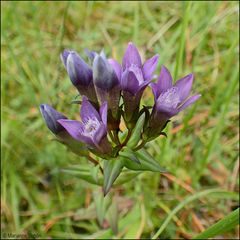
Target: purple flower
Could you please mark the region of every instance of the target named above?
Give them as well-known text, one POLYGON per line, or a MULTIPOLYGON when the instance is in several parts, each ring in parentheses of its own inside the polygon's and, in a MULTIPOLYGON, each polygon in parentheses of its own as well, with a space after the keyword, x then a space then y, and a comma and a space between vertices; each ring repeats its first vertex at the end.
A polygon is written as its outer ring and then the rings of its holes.
POLYGON ((135 45, 131 42, 130 41, 127 48, 123 58, 122 65, 123 74, 121 82, 123 89, 135 94, 150 82, 152 78, 152 74, 153 74, 157 66, 159 55, 157 54, 151 58, 145 61, 145 62, 142 66, 142 63, 140 55, 135 45), (128 77, 126 76, 130 75, 133 79, 132 81, 128 81, 128 77))
POLYGON ((83 156, 87 154, 87 149, 82 142, 79 142, 72 138, 62 125, 57 121, 61 119, 67 120, 66 119, 68 118, 63 115, 50 106, 46 104, 41 104, 40 106, 40 110, 43 117, 45 121, 47 126, 50 130, 52 132, 55 134, 57 140, 66 146, 73 152, 78 155, 83 156))
POLYGON ((64 115, 60 113, 53 108, 47 104, 41 104, 40 107, 40 111, 44 119, 46 124, 50 131, 54 133, 56 135, 65 130, 57 121, 60 119, 68 119, 64 115))
POLYGON ((108 59, 108 62, 112 67, 115 72, 116 75, 118 79, 118 84, 120 83, 122 71, 121 65, 114 59, 108 59))
POLYGON ((186 108, 194 103, 201 95, 199 94, 189 97, 190 92, 192 87, 193 79, 194 77, 192 73, 180 79, 173 85, 172 82, 172 77, 166 67, 162 66, 159 78, 157 83, 152 83, 151 85, 154 96, 155 102, 151 116, 149 126, 155 133, 159 133, 162 129, 166 123, 166 121, 186 108))
POLYGON ((96 103, 97 103, 97 99, 95 91, 93 84, 93 75, 92 70, 89 66, 75 51, 66 50, 65 49, 61 55, 62 62, 63 62, 72 83, 78 90, 81 95, 85 95, 86 96, 92 101, 96 103))
POLYGON ((93 64, 93 77, 95 86, 106 91, 109 91, 114 87, 119 84, 119 80, 113 68, 107 59, 103 52, 101 52, 100 55, 97 54, 94 59, 93 64))
POLYGON ((108 60, 103 52, 99 54, 95 54, 93 62, 93 78, 94 84, 98 99, 101 104, 106 101, 108 103, 109 115, 108 124, 110 129, 118 128, 119 121, 120 117, 119 111, 120 89, 120 84, 121 68, 119 64, 115 60, 111 59, 108 60))
POLYGON ((130 42, 128 45, 127 49, 123 58, 122 65, 121 87, 123 91, 123 95, 125 110, 125 119, 127 122, 138 116, 138 110, 140 101, 143 91, 152 80, 152 76, 156 68, 158 61, 159 56, 156 55, 149 59, 142 65, 141 57, 137 49, 134 44, 130 42))
POLYGON ((111 147, 107 139, 107 102, 103 103, 98 113, 96 109, 92 105, 84 95, 83 97, 82 104, 80 114, 82 122, 72 120, 64 119, 57 120, 67 131, 73 138, 79 141, 84 142, 90 146, 94 148, 96 147, 101 153, 107 153, 111 151, 111 147))
POLYGON ((97 54, 95 51, 90 51, 89 49, 85 49, 84 51, 88 58, 91 63, 92 63, 94 59, 97 54))

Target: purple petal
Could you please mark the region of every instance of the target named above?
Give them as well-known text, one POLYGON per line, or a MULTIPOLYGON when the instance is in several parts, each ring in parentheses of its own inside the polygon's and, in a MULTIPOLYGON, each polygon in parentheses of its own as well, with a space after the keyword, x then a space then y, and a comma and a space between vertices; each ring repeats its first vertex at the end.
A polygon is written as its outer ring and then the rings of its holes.
POLYGON ((70 54, 71 50, 64 50, 60 55, 60 57, 65 67, 66 67, 67 63, 67 59, 69 54, 70 54))
POLYGON ((101 141, 104 136, 106 136, 107 132, 106 127, 104 124, 101 124, 98 129, 95 133, 93 137, 93 143, 96 145, 98 145, 101 141))
POLYGON ((95 59, 93 58, 98 54, 96 52, 92 51, 88 50, 90 49, 85 49, 84 51, 85 53, 88 57, 91 62, 95 59))
POLYGON ((186 101, 183 105, 178 108, 178 110, 179 112, 183 110, 194 103, 196 101, 201 97, 201 94, 197 94, 197 95, 192 96, 187 100, 186 101))
POLYGON ((82 103, 80 113, 81 118, 83 122, 88 120, 90 118, 96 118, 100 121, 101 121, 99 113, 97 111, 88 100, 87 97, 83 96, 82 101, 82 103))
POLYGON ((153 91, 155 101, 156 101, 160 94, 158 88, 158 84, 156 83, 150 83, 150 87, 152 88, 152 93, 153 91))
POLYGON ((156 93, 157 97, 163 92, 172 87, 172 77, 170 73, 167 68, 163 65, 162 64, 160 75, 158 79, 157 86, 156 93))
POLYGON ((129 72, 133 72, 135 75, 137 79, 139 84, 138 85, 142 84, 144 81, 142 70, 141 68, 134 66, 132 66, 128 68, 129 72))
POLYGON ((144 80, 147 81, 152 79, 152 75, 154 72, 157 66, 158 62, 159 55, 157 53, 156 55, 146 61, 143 66, 143 72, 144 80))
POLYGON ((135 45, 131 42, 128 45, 128 46, 124 55, 122 65, 124 70, 132 65, 134 65, 140 68, 141 66, 142 68, 142 64, 140 55, 135 45))
POLYGON ((115 86, 119 84, 119 80, 114 70, 102 53, 101 55, 97 55, 94 59, 93 64, 93 79, 95 86, 106 91, 108 91, 112 89, 115 86))
POLYGON ((125 90, 133 94, 134 96, 137 93, 139 85, 139 83, 134 72, 128 70, 128 69, 126 70, 125 70, 122 76, 121 86, 123 90, 125 90))
POLYGON ((156 104, 156 108, 157 112, 162 113, 163 113, 169 117, 169 118, 175 115, 179 112, 178 109, 167 106, 157 102, 156 104))
POLYGON ((106 55, 104 51, 104 49, 102 49, 99 55, 100 56, 105 60, 103 61, 107 61, 107 59, 106 55))
POLYGON ((82 85, 86 86, 90 84, 92 81, 92 71, 88 64, 75 52, 73 51, 71 51, 68 56, 67 59, 66 63, 67 69, 68 74, 74 86, 82 85))
POLYGON ((83 124, 77 121, 71 120, 69 120, 61 119, 57 121, 66 129, 66 130, 73 138, 79 141, 84 142, 91 145, 92 144, 92 140, 89 138, 82 135, 83 129, 84 128, 83 124))
POLYGON ((122 72, 121 66, 116 60, 112 59, 108 59, 108 61, 114 70, 120 82, 121 76, 121 70, 122 72))
POLYGON ((139 86, 138 91, 144 90, 151 82, 151 80, 147 81, 145 81, 139 86))
POLYGON ((107 102, 105 102, 101 105, 100 110, 100 114, 102 121, 106 127, 107 123, 107 111, 108 109, 107 102))
POLYGON ((40 106, 40 110, 43 117, 48 128, 55 134, 57 134, 64 130, 64 129, 57 121, 57 120, 62 119, 68 119, 64 115, 60 113, 53 108, 47 104, 41 104, 40 106))
POLYGON ((189 96, 192 86, 194 76, 192 75, 194 74, 190 74, 178 80, 175 85, 179 90, 179 92, 180 100, 183 101, 189 96))

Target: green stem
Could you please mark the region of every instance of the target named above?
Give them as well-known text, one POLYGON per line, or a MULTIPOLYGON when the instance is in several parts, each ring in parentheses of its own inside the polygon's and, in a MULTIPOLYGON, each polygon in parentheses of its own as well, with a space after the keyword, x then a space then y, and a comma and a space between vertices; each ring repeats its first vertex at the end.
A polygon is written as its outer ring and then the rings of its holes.
POLYGON ((91 157, 92 156, 87 156, 88 160, 94 164, 95 166, 99 165, 101 171, 103 174, 103 170, 98 161, 91 157))
POLYGON ((118 136, 118 130, 114 130, 113 133, 113 137, 114 135, 115 142, 117 145, 121 145, 121 143, 118 136))
POLYGON ((115 144, 115 140, 113 135, 111 131, 108 132, 110 137, 113 143, 114 142, 115 144))
POLYGON ((121 145, 121 147, 125 146, 128 142, 131 136, 132 132, 132 130, 130 129, 128 129, 128 133, 127 136, 124 141, 121 145))
POLYGON ((142 141, 137 147, 133 149, 133 151, 137 151, 142 148, 144 147, 147 142, 143 140, 142 141))

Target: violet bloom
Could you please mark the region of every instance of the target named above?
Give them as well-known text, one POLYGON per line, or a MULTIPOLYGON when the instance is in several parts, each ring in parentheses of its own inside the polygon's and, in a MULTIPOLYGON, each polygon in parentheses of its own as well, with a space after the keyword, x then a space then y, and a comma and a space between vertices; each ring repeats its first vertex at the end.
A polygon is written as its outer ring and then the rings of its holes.
POLYGON ((62 119, 67 119, 67 117, 57 111, 53 108, 47 104, 41 104, 40 107, 40 111, 44 119, 46 124, 50 131, 57 135, 61 132, 66 131, 57 121, 57 120, 62 119))
POLYGON ((77 89, 81 95, 84 95, 88 97, 92 102, 97 103, 97 99, 96 94, 93 83, 93 75, 92 70, 89 66, 77 53, 78 52, 68 50, 64 50, 62 54, 61 55, 62 62, 63 62, 72 83, 77 89))
POLYGON ((91 65, 94 59, 97 54, 97 52, 93 51, 88 50, 90 49, 85 49, 84 51, 88 58, 91 63, 91 65))
POLYGON ((151 133, 148 135, 154 135, 154 133, 159 134, 163 128, 166 124, 167 120, 194 103, 202 95, 198 94, 193 96, 189 96, 192 86, 194 75, 190 74, 180 79, 173 85, 172 82, 172 77, 170 73, 165 66, 162 66, 159 78, 157 83, 152 83, 151 85, 154 96, 155 102, 152 113, 150 118, 150 122, 149 124, 151 133))
POLYGON ((119 124, 120 115, 119 111, 120 89, 120 77, 119 72, 117 68, 121 65, 117 66, 117 61, 110 59, 108 60, 103 52, 99 54, 95 54, 93 62, 93 78, 94 84, 98 99, 101 104, 106 101, 108 104, 109 113, 108 120, 108 124, 110 129, 117 129, 119 124))
POLYGON ((58 122, 58 120, 63 119, 68 119, 64 115, 60 113, 50 106, 46 104, 41 104, 40 106, 40 110, 46 124, 50 131, 54 133, 58 141, 65 145, 66 146, 73 152, 78 155, 82 156, 87 154, 87 149, 85 145, 81 142, 79 142, 72 138, 62 125, 58 122))
POLYGON ((82 122, 77 121, 73 120, 63 119, 57 120, 67 131, 73 138, 79 141, 84 142, 93 148, 97 148, 101 153, 108 153, 111 151, 111 147, 107 139, 107 102, 103 103, 100 109, 99 114, 97 111, 88 100, 84 95, 83 97, 82 104, 80 114, 82 122))
POLYGON ((142 65, 141 57, 135 45, 130 42, 127 48, 122 62, 122 66, 121 87, 123 91, 123 95, 125 111, 125 115, 124 117, 127 122, 131 122, 131 121, 135 122, 137 120, 139 108, 140 100, 144 90, 152 80, 152 76, 156 68, 158 61, 159 56, 156 55, 149 59, 142 65))

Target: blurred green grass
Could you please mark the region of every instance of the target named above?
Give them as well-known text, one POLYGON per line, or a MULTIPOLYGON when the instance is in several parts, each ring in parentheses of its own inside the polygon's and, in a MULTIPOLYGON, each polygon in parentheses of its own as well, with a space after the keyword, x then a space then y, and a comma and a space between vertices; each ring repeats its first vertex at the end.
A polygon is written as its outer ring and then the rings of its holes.
MULTIPOLYGON (((239 39, 238 2, 1 2, 1 156, 2 160, 1 183, 1 224, 3 232, 39 234, 41 238, 51 237, 80 238, 109 238, 114 236, 110 230, 101 228, 97 223, 96 215, 87 212, 82 216, 81 212, 93 203, 92 193, 98 189, 78 179, 64 174, 58 170, 71 164, 88 164, 55 142, 43 122, 38 109, 40 103, 49 103, 69 116, 77 117, 79 107, 70 105, 70 101, 76 96, 76 90, 72 87, 58 55, 65 48, 72 48, 82 54, 85 48, 100 51, 103 47, 107 53, 120 61, 128 41, 133 41, 139 48, 144 59, 155 53, 160 53, 159 73, 161 63, 166 65, 177 79, 190 72, 195 73, 194 92, 202 93, 202 97, 196 105, 173 119, 167 130, 168 138, 161 138, 149 144, 147 148, 164 167, 171 173, 171 177, 162 177, 155 173, 142 173, 134 180, 113 191, 115 195, 123 198, 133 208, 122 207, 120 214, 120 237, 131 238, 149 238, 155 234, 171 210, 189 195, 210 188, 218 188, 238 192, 239 185, 238 180, 239 102, 238 93, 239 85, 238 80, 239 72, 238 47, 239 39)), ((190 238, 229 213, 237 207, 237 201, 209 197, 185 206, 167 226, 159 238, 190 238)), ((239 229, 235 229, 221 236, 227 238, 237 238, 239 229)), ((150 89, 144 94, 146 102, 150 101, 150 89)))

